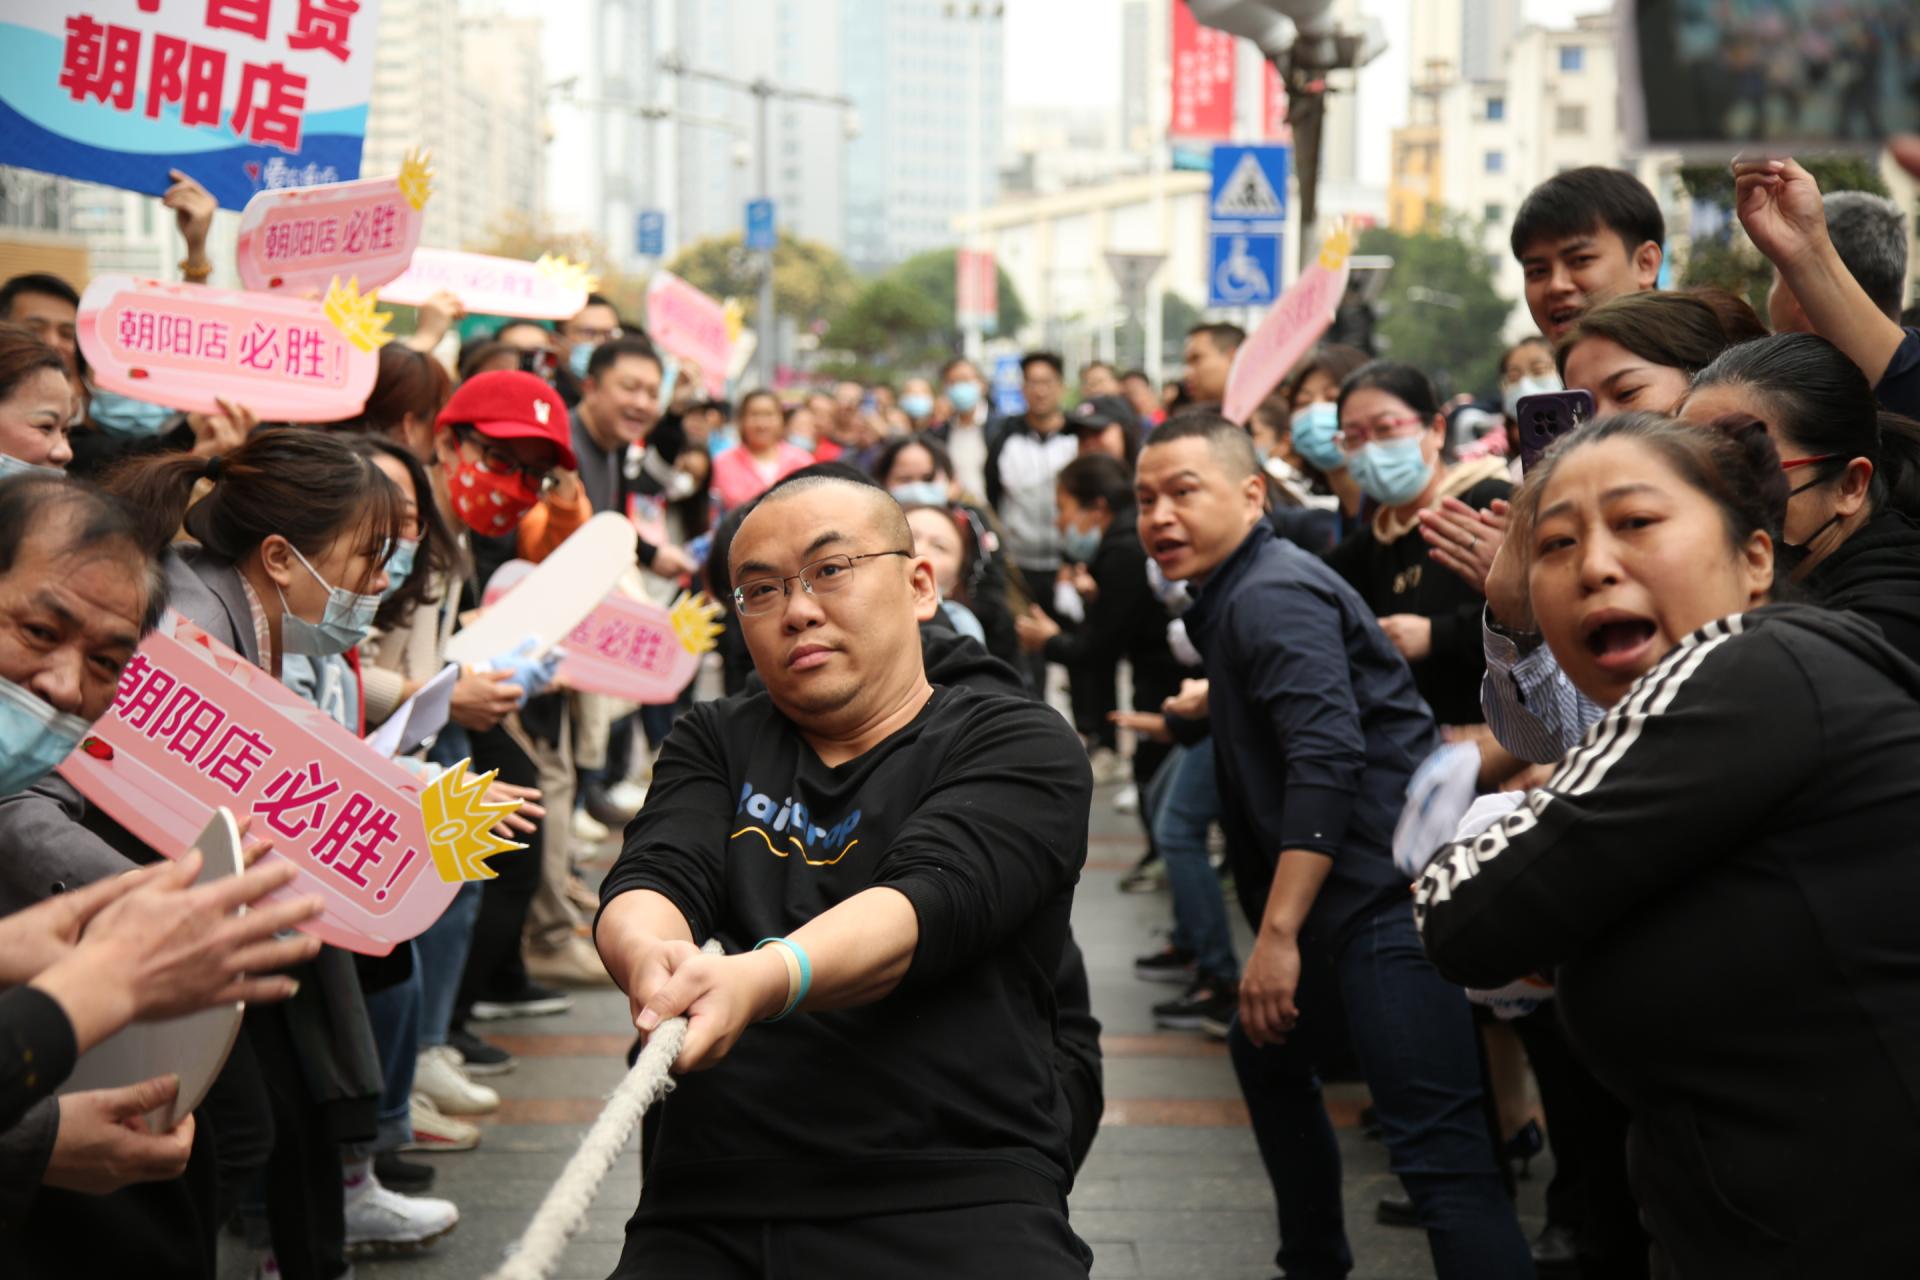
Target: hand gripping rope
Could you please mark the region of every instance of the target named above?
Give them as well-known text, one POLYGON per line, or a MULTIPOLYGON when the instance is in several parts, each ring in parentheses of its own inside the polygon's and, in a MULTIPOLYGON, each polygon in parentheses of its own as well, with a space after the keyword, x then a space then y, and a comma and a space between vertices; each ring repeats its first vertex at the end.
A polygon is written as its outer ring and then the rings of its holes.
MULTIPOLYGON (((682 1049, 688 1030, 685 1016, 665 1020, 650 1034, 634 1066, 616 1088, 502 1265, 492 1272, 488 1280, 547 1280, 554 1272, 568 1241, 579 1230, 600 1186, 648 1109, 675 1087, 668 1070, 682 1049)), ((709 941, 703 949, 710 954, 722 953, 718 941, 709 941)))

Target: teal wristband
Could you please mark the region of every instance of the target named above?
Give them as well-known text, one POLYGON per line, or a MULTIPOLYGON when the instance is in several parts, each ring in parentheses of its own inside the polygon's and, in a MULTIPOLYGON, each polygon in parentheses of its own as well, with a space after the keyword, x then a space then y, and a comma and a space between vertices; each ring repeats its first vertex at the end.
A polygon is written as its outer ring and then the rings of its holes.
POLYGON ((767 1021, 778 1021, 792 1013, 806 998, 810 990, 812 979, 812 966, 807 952, 797 943, 785 937, 769 937, 758 942, 753 949, 757 951, 769 945, 778 944, 786 948, 798 963, 800 980, 795 993, 780 1013, 767 1021))

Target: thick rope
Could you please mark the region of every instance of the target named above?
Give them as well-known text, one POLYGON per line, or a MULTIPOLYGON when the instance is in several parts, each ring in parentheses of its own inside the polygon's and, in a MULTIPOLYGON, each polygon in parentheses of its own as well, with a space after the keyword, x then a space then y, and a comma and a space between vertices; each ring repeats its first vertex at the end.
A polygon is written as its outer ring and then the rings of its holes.
MULTIPOLYGON (((600 1186, 649 1108, 675 1087, 669 1069, 683 1047, 687 1032, 685 1016, 665 1020, 650 1034, 635 1064, 613 1093, 503 1263, 488 1280, 549 1280, 570 1238, 581 1228, 600 1186)), ((719 943, 710 940, 704 950, 719 955, 719 943)))

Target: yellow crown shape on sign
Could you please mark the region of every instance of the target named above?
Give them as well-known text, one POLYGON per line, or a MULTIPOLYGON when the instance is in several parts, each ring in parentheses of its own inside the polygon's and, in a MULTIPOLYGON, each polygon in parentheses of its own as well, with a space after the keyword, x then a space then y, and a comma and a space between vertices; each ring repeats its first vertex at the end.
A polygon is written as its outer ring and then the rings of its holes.
POLYGON ((431 151, 408 149, 397 180, 401 192, 411 206, 417 211, 422 209, 433 193, 434 170, 430 167, 431 151))
POLYGON ((498 771, 472 777, 467 775, 468 760, 463 760, 450 768, 423 790, 421 805, 430 851, 440 879, 449 883, 496 878, 498 873, 486 863, 496 853, 526 848, 522 844, 494 835, 491 829, 519 809, 521 802, 491 803, 484 798, 498 771))
POLYGON ((725 302, 723 308, 725 327, 729 342, 737 342, 744 328, 744 309, 737 299, 729 297, 725 302))
POLYGON ((562 288, 580 288, 590 293, 597 291, 599 284, 598 277, 591 273, 586 264, 573 262, 563 255, 543 254, 535 263, 536 271, 562 288))
POLYGON ((722 607, 703 592, 696 594, 682 593, 670 611, 671 624, 683 647, 689 653, 699 655, 712 651, 724 629, 721 619, 724 612, 722 607))
POLYGON ((390 342, 394 336, 385 331, 392 316, 374 310, 377 299, 377 292, 360 293, 356 276, 344 283, 336 276, 331 281, 323 302, 324 313, 348 342, 363 352, 373 352, 390 342))
POLYGON ((1352 251, 1352 236, 1347 223, 1343 220, 1323 242, 1318 258, 1320 265, 1328 271, 1337 271, 1345 264, 1352 251))

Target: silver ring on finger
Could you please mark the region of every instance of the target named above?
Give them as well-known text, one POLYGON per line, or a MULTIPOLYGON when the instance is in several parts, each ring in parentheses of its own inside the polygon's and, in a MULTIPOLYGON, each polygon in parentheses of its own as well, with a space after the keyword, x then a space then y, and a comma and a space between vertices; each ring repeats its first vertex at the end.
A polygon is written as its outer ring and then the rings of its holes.
POLYGON ((1473 535, 1470 539, 1467 549, 1469 554, 1473 554, 1477 547, 1477 535, 1473 535))

